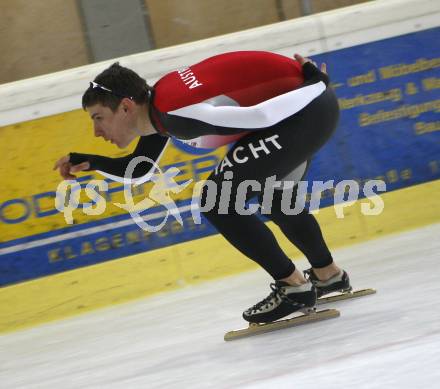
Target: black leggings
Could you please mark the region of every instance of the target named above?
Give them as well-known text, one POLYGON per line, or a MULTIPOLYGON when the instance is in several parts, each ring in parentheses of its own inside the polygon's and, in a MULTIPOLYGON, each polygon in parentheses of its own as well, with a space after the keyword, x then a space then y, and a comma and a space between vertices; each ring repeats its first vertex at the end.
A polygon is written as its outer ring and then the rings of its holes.
MULTIPOLYGON (((261 206, 266 180, 273 175, 279 182, 294 170, 301 170, 300 165, 309 160, 328 140, 336 128, 339 116, 339 110, 336 97, 331 89, 327 89, 322 95, 317 98, 298 114, 286 119, 274 126, 263 130, 253 132, 241 139, 234 145, 217 168, 208 179, 217 185, 218 190, 211 192, 206 185, 202 190, 201 203, 205 207, 209 201, 213 205, 209 211, 202 211, 204 215, 229 242, 241 252, 259 264, 276 280, 288 277, 295 269, 294 265, 282 250, 271 231, 256 214, 244 215, 236 209, 235 202, 237 198, 249 200, 257 195, 261 206), (244 180, 252 180, 257 183, 250 188, 244 180), (228 203, 224 200, 228 198, 232 200, 228 203)), ((282 212, 281 207, 282 190, 274 189, 269 217, 295 246, 302 251, 314 268, 321 268, 331 264, 333 260, 324 240, 319 226, 315 218, 305 210, 296 215, 287 215, 282 212)), ((296 187, 293 192, 293 205, 296 195, 296 187)))

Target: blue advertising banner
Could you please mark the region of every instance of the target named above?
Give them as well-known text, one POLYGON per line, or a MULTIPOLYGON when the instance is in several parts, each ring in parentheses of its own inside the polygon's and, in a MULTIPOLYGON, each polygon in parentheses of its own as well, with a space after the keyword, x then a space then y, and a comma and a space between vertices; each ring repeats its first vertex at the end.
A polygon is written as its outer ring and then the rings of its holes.
POLYGON ((309 179, 328 180, 356 179, 360 182, 376 178, 384 180, 389 191, 433 180, 440 178, 440 46, 434 43, 440 41, 440 28, 428 30, 331 52, 313 57, 316 62, 326 62, 339 102, 341 111, 340 126, 334 137, 318 154, 310 170, 309 179))

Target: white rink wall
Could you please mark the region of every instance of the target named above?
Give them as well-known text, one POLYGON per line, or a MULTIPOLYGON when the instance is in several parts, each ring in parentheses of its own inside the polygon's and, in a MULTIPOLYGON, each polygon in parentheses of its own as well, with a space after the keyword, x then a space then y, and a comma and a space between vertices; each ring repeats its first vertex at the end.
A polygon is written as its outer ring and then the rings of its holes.
POLYGON ((82 94, 96 75, 116 60, 136 71, 150 83, 154 82, 166 73, 199 61, 207 57, 224 52, 239 50, 267 50, 290 56, 295 52, 310 56, 439 26, 440 22, 440 0, 377 0, 371 2, 266 26, 181 45, 115 59, 47 75, 0 85, 0 126, 16 123, 79 109, 82 94))

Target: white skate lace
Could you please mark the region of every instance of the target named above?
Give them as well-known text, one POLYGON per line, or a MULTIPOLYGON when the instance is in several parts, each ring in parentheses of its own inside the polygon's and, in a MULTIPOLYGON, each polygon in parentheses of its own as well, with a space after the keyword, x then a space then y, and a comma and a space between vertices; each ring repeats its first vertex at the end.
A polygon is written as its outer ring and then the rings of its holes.
POLYGON ((315 281, 313 277, 312 276, 311 271, 312 273, 312 269, 311 268, 303 271, 304 276, 306 279, 307 280, 312 282, 312 284, 314 280, 315 281))
POLYGON ((304 304, 299 303, 292 300, 288 297, 282 289, 275 283, 270 283, 270 287, 272 291, 267 297, 248 310, 251 311, 258 311, 265 307, 266 309, 269 308, 275 304, 275 302, 281 301, 285 301, 285 302, 300 308, 304 307, 304 304))

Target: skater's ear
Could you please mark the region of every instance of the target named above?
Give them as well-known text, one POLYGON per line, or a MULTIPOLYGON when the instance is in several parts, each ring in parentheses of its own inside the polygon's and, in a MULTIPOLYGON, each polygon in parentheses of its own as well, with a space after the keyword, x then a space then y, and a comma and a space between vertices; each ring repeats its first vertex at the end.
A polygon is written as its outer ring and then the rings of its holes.
POLYGON ((124 98, 121 100, 120 107, 125 113, 133 113, 136 107, 136 103, 131 99, 127 98, 124 98))

